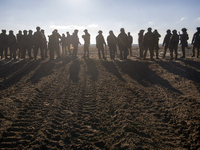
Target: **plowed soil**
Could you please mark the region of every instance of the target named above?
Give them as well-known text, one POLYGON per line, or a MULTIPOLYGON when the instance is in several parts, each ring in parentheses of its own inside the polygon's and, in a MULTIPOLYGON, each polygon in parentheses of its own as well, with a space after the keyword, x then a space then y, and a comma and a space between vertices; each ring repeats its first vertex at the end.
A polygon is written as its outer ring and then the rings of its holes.
MULTIPOLYGON (((114 62, 108 56, 107 60, 99 60, 96 53, 91 53, 90 59, 84 59, 80 52, 77 59, 66 56, 50 61, 49 58, 43 60, 38 58, 37 60, 0 60, 0 149, 114 149, 139 149, 143 150, 154 149, 200 149, 200 59, 191 57, 191 49, 187 49, 187 58, 170 61, 168 53, 166 58, 153 61, 148 60, 138 59, 138 48, 133 50, 134 56, 122 61, 117 57, 114 62)), ((163 50, 161 48, 159 57, 162 58, 162 54, 163 50)))

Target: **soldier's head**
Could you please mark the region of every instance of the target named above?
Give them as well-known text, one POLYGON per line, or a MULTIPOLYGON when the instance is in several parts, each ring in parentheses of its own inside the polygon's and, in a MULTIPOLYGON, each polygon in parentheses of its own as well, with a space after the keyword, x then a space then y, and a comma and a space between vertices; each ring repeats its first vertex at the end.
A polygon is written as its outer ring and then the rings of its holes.
POLYGON ((22 31, 20 30, 17 32, 20 34, 22 34, 22 31))
POLYGON ((103 33, 102 30, 99 30, 98 33, 101 34, 103 33))
POLYGON ((153 31, 152 30, 152 28, 150 27, 146 30, 149 32, 153 31))
POLYGON ((38 25, 36 28, 37 31, 40 31, 40 27, 38 25))
POLYGON ((172 32, 173 34, 177 34, 177 30, 173 30, 172 32))
POLYGON ((183 31, 181 32, 186 32, 188 30, 185 28, 180 29, 183 31))
POLYGON ((157 28, 156 30, 155 28, 154 33, 158 33, 157 28))
POLYGON ((88 30, 86 29, 83 31, 86 33, 88 33, 88 30))
POLYGON ((23 30, 24 35, 27 35, 27 30, 23 30))
POLYGON ((29 34, 32 34, 34 32, 31 30, 29 30, 29 34))
POLYGON ((128 35, 130 35, 130 32, 128 32, 128 35))
POLYGON ((113 35, 113 31, 111 29, 109 32, 110 35, 113 35))
POLYGON ((44 35, 44 29, 41 29, 41 31, 44 35))
POLYGON ((63 32, 62 37, 65 37, 65 34, 63 32))
POLYGON ((142 34, 143 34, 145 30, 142 29, 142 31, 141 29, 139 33, 142 34))
POLYGON ((166 32, 169 34, 170 32, 171 34, 171 30, 169 28, 166 32))
POLYGON ((121 28, 120 31, 121 33, 125 33, 125 32, 124 28, 121 28))
POLYGON ((198 27, 196 28, 199 33, 200 31, 200 27, 198 27))
POLYGON ((58 30, 56 29, 53 30, 55 31, 53 32, 58 33, 58 30))
POLYGON ((6 34, 6 30, 5 29, 1 31, 3 32, 1 33, 6 34))
POLYGON ((10 30, 9 33, 9 35, 13 35, 13 30, 10 30))
POLYGON ((66 34, 69 35, 69 32, 67 30, 66 34))

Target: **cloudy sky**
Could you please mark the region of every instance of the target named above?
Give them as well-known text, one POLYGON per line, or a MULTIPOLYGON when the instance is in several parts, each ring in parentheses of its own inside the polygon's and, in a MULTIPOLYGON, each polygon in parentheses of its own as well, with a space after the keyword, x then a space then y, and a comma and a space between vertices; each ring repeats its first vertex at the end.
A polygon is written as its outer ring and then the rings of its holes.
POLYGON ((50 35, 54 29, 58 29, 60 34, 68 32, 72 33, 74 29, 78 29, 80 41, 83 43, 81 36, 84 34, 82 30, 87 29, 91 35, 91 43, 95 43, 95 38, 99 30, 103 30, 103 34, 106 39, 108 35, 109 30, 113 30, 116 36, 117 34, 118 36, 120 28, 124 27, 126 32, 130 32, 134 39, 134 44, 137 44, 138 33, 141 28, 147 30, 148 27, 152 27, 153 31, 156 28, 161 35, 160 42, 162 44, 167 29, 177 29, 179 32, 184 27, 188 28, 189 42, 190 43, 197 26, 200 26, 200 14, 199 12, 200 0, 125 0, 0 0, 0 14, 1 16, 0 29, 13 30, 15 34, 20 30, 27 30, 32 29, 34 32, 36 26, 40 26, 41 28, 45 29, 46 35, 50 35))

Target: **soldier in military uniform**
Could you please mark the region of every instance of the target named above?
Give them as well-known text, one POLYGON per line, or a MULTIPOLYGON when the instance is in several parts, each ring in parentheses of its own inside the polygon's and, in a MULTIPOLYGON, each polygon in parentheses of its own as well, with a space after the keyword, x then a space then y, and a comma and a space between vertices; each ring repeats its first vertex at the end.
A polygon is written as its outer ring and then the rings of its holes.
POLYGON ((117 39, 112 30, 110 31, 109 32, 109 36, 107 37, 107 41, 109 48, 110 53, 110 57, 113 61, 115 58, 115 53, 117 49, 117 39))
POLYGON ((33 38, 34 44, 33 42, 34 46, 34 55, 35 61, 37 58, 39 48, 41 53, 41 58, 44 59, 44 39, 43 35, 40 30, 40 27, 36 27, 36 30, 38 30, 34 33, 33 38))
POLYGON ((156 29, 155 29, 153 33, 154 35, 154 49, 156 53, 156 59, 160 59, 158 57, 159 43, 159 39, 161 36, 156 29))
POLYGON ((23 37, 22 32, 20 29, 17 35, 17 39, 18 53, 18 58, 21 58, 23 46, 22 42, 23 44, 22 39, 23 37))
POLYGON ((121 60, 126 59, 127 59, 128 51, 129 44, 128 41, 128 37, 126 33, 125 32, 124 28, 121 28, 120 31, 120 33, 117 38, 119 50, 120 50, 120 58, 121 60))
POLYGON ((58 39, 57 34, 55 30, 51 33, 53 34, 49 36, 49 40, 48 47, 50 51, 50 60, 54 60, 54 56, 55 50, 56 52, 59 48, 59 37, 58 39))
POLYGON ((150 59, 153 60, 153 55, 154 55, 153 51, 154 47, 154 34, 152 32, 152 28, 149 27, 147 30, 149 31, 144 35, 144 39, 143 42, 145 51, 144 54, 143 58, 146 59, 147 50, 149 49, 150 53, 150 59))
POLYGON ((8 45, 8 35, 6 34, 6 30, 2 30, 2 33, 0 35, 0 51, 1 59, 3 59, 3 53, 5 50, 5 59, 7 59, 7 55, 8 45))
POLYGON ((29 49, 28 44, 28 39, 27 30, 24 30, 23 32, 22 41, 22 45, 21 58, 25 59, 25 56, 27 50, 28 52, 28 47, 29 49))
POLYGON ((71 34, 70 36, 69 32, 65 32, 67 33, 66 41, 66 45, 68 49, 69 54, 71 57, 71 52, 70 48, 71 44, 71 34))
POLYGON ((143 44, 144 35, 143 34, 145 30, 140 30, 140 32, 138 34, 138 38, 139 50, 139 54, 140 58, 143 58, 144 45, 143 44))
POLYGON ((128 47, 130 51, 130 56, 132 56, 132 48, 133 38, 130 34, 130 32, 128 32, 128 47))
POLYGON ((104 52, 104 44, 106 46, 105 40, 102 34, 103 33, 100 29, 98 32, 99 33, 96 37, 96 46, 98 50, 98 55, 100 60, 101 58, 101 51, 102 53, 103 59, 106 59, 104 52))
POLYGON ((29 59, 32 59, 32 55, 33 45, 33 33, 32 35, 33 31, 31 30, 29 30, 28 37, 28 42, 27 40, 28 46, 28 51, 29 59))
POLYGON ((74 48, 73 53, 73 57, 77 58, 78 46, 78 44, 82 45, 81 44, 79 41, 78 34, 78 30, 76 30, 78 29, 74 30, 74 32, 72 36, 72 40, 71 38, 73 47, 74 48))
POLYGON ((188 42, 186 41, 190 38, 189 37, 187 33, 187 29, 186 28, 182 28, 182 32, 184 32, 180 35, 180 39, 181 43, 180 42, 181 46, 183 55, 181 58, 185 58, 185 48, 188 47, 188 42))
POLYGON ((43 45, 44 53, 44 57, 48 58, 46 57, 48 57, 47 51, 48 53, 47 42, 45 34, 45 30, 43 29, 42 28, 41 32, 43 35, 43 45))
POLYGON ((171 37, 170 38, 169 44, 170 46, 170 52, 171 60, 173 60, 173 51, 175 51, 175 61, 177 59, 177 55, 178 55, 177 51, 179 40, 179 35, 177 34, 177 30, 173 30, 172 33, 173 33, 171 37))
POLYGON ((199 53, 200 43, 199 44, 200 40, 200 27, 195 28, 197 29, 197 31, 193 36, 193 38, 191 43, 193 44, 193 50, 192 48, 193 53, 192 57, 195 57, 195 48, 197 48, 197 59, 199 57, 199 53))
POLYGON ((85 33, 85 35, 82 35, 82 37, 84 39, 84 55, 83 55, 83 58, 88 57, 89 58, 90 34, 89 34, 87 29, 84 30, 85 33), (86 53, 87 53, 87 54, 86 53), (87 56, 86 56, 87 55, 87 56))
POLYGON ((169 28, 166 32, 168 33, 166 34, 164 39, 162 47, 163 45, 164 47, 164 51, 163 58, 165 58, 166 52, 169 47, 169 44, 170 38, 172 34, 171 35, 171 31, 169 28))
POLYGON ((16 61, 16 55, 17 45, 17 41, 15 35, 14 35, 12 30, 9 31, 8 40, 8 45, 10 52, 10 59, 14 58, 16 61))
POLYGON ((61 41, 62 47, 62 51, 63 55, 67 55, 67 43, 66 39, 65 34, 62 34, 61 41))

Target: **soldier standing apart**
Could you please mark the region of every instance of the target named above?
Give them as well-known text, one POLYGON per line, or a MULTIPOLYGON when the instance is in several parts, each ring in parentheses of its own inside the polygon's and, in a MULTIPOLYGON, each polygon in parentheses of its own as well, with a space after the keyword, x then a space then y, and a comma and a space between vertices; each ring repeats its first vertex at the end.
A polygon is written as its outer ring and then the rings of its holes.
POLYGON ((47 42, 45 34, 45 30, 43 29, 42 28, 41 32, 43 36, 43 45, 44 53, 44 57, 47 58, 49 56, 47 54, 48 50, 47 46, 47 42))
POLYGON ((133 38, 130 34, 130 32, 128 32, 128 47, 130 51, 130 56, 132 56, 132 48, 133 38))
POLYGON ((66 45, 68 49, 69 53, 69 56, 71 56, 71 52, 70 48, 71 44, 71 34, 70 36, 69 32, 65 32, 67 33, 66 41, 66 45))
POLYGON ((183 34, 180 35, 180 39, 181 43, 180 42, 181 46, 183 55, 181 58, 185 58, 185 48, 188 47, 188 42, 187 41, 189 38, 187 33, 187 29, 186 28, 182 28, 182 30, 183 34))
POLYGON ((5 59, 7 59, 7 55, 8 45, 8 35, 6 34, 6 30, 2 30, 2 33, 0 35, 0 51, 1 59, 3 59, 3 53, 5 50, 5 59))
POLYGON ((81 44, 79 41, 78 34, 78 30, 76 30, 78 29, 74 30, 74 32, 72 36, 72 44, 74 49, 73 52, 73 57, 78 58, 77 56, 78 48, 78 44, 82 45, 81 44))
POLYGON ((27 30, 24 30, 23 32, 22 41, 22 45, 21 58, 25 59, 26 50, 27 52, 28 50, 28 39, 27 30))
POLYGON ((154 53, 153 55, 154 43, 154 34, 152 32, 152 28, 149 27, 147 30, 149 31, 144 35, 144 39, 143 42, 145 51, 144 54, 143 58, 146 59, 147 50, 149 49, 150 55, 150 59, 153 60, 153 57, 154 53))
POLYGON ((62 34, 61 41, 62 47, 63 55, 67 55, 67 43, 66 39, 65 34, 62 34))
POLYGON ((173 30, 172 33, 173 33, 171 37, 169 42, 170 48, 171 61, 172 59, 173 61, 173 51, 175 51, 175 61, 177 59, 177 55, 178 55, 177 51, 179 40, 179 35, 177 34, 177 30, 173 30))
POLYGON ((87 54, 88 59, 89 57, 89 53, 90 39, 90 34, 89 34, 87 29, 84 30, 85 34, 86 35, 82 35, 82 37, 84 40, 84 53, 83 58, 87 57, 86 56, 86 52, 87 54))
POLYGON ((99 33, 96 37, 96 46, 98 50, 98 55, 100 60, 101 58, 101 51, 102 53, 103 59, 106 59, 104 52, 104 44, 106 46, 105 40, 102 34, 103 33, 100 29, 98 32, 99 33))
POLYGON ((113 61, 115 58, 115 53, 117 49, 117 39, 112 30, 110 31, 109 32, 109 36, 107 37, 107 41, 109 48, 110 53, 110 57, 113 61))
POLYGON ((23 43, 22 39, 23 37, 22 32, 20 29, 18 33, 16 36, 17 36, 17 40, 18 52, 18 58, 21 58, 23 46, 22 42, 23 43))
POLYGON ((53 34, 49 36, 49 40, 48 47, 50 51, 50 60, 54 60, 54 53, 56 49, 56 52, 59 48, 59 37, 58 39, 57 34, 55 30, 51 33, 53 34))
POLYGON ((43 35, 40 30, 40 27, 36 27, 36 31, 37 30, 34 34, 33 36, 34 44, 34 57, 36 61, 37 57, 39 48, 41 53, 41 58, 44 59, 44 46, 42 45, 44 45, 43 41, 44 43, 44 39, 43 35))
POLYGON ((14 58, 15 61, 16 59, 16 55, 17 45, 17 41, 15 35, 14 35, 12 30, 9 31, 8 40, 8 45, 10 52, 10 59, 14 58))
POLYGON ((138 32, 138 36, 139 50, 139 54, 140 58, 143 58, 144 45, 143 44, 144 35, 143 34, 145 30, 140 30, 139 34, 138 32))
POLYGON ((195 48, 197 48, 197 59, 199 57, 199 53, 200 43, 200 27, 195 28, 197 29, 197 31, 193 36, 192 42, 191 42, 193 45, 193 53, 192 57, 195 57, 195 48))
POLYGON ((121 28, 120 31, 120 33, 117 38, 119 50, 120 50, 120 60, 127 59, 128 51, 129 44, 128 43, 128 37, 126 33, 125 32, 124 28, 121 28))
POLYGON ((31 30, 29 30, 28 39, 27 44, 28 42, 28 51, 29 59, 32 59, 31 52, 32 54, 33 44, 33 34, 32 36, 33 31, 31 30))
POLYGON ((171 31, 169 28, 166 32, 168 33, 166 34, 164 39, 162 47, 163 46, 164 46, 164 50, 163 59, 165 58, 166 52, 169 47, 169 44, 170 38, 172 34, 171 35, 171 31))
POLYGON ((159 43, 159 39, 161 36, 156 29, 155 29, 153 33, 154 35, 154 47, 156 54, 156 59, 160 59, 158 57, 159 43))
MULTIPOLYGON (((59 34, 57 29, 53 30, 55 31, 55 35, 57 39, 58 42, 59 40, 59 45, 60 43, 60 40, 58 39, 61 39, 61 35, 59 34)), ((60 59, 60 45, 57 47, 57 45, 55 51, 58 59, 59 57, 60 59)))

